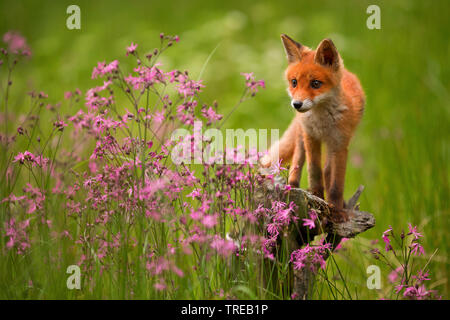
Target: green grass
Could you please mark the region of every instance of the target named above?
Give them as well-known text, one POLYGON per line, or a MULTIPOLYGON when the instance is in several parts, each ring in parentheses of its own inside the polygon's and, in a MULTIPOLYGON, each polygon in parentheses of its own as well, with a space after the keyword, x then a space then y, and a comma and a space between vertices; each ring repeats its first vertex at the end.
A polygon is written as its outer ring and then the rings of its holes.
MULTIPOLYGON (((152 49, 160 32, 180 35, 181 41, 162 59, 166 68, 189 69, 195 78, 199 75, 210 54, 214 51, 203 73, 206 87, 202 98, 207 102, 217 99, 220 112, 227 114, 241 94, 243 80, 239 72, 254 72, 257 78, 266 80, 267 89, 237 110, 227 122, 227 128, 286 128, 293 115, 286 92, 283 74, 286 63, 279 35, 285 32, 303 44, 314 47, 325 37, 332 38, 349 70, 357 74, 368 97, 364 117, 350 148, 345 194, 348 198, 360 183, 366 187, 361 200, 361 209, 374 213, 377 222, 376 227, 346 245, 348 254, 339 255, 336 259, 352 290, 360 298, 378 298, 378 293, 365 289, 367 265, 374 263, 363 251, 369 239, 379 238, 390 224, 396 229, 406 228, 409 221, 419 225, 425 236, 424 245, 428 256, 438 249, 431 265, 431 274, 437 288, 446 299, 450 290, 449 275, 449 183, 450 143, 449 74, 448 61, 450 45, 448 39, 450 5, 448 1, 329 1, 316 2, 306 1, 273 1, 267 2, 227 1, 131 2, 81 1, 82 29, 71 31, 65 28, 66 8, 72 2, 34 1, 1 2, 0 7, 0 35, 10 29, 19 30, 28 40, 33 52, 32 59, 18 68, 12 89, 10 110, 18 114, 28 112, 28 99, 21 94, 34 88, 48 93, 52 101, 62 100, 63 92, 79 87, 83 92, 100 82, 90 79, 93 66, 99 61, 108 61, 125 55, 125 47, 132 42, 139 43, 139 49, 152 49), (366 7, 377 3, 381 9, 381 30, 366 29, 366 7)), ((46 271, 48 261, 38 252, 33 252, 26 267, 5 270, 2 262, 0 295, 6 298, 23 297, 22 292, 28 292, 24 280, 31 271, 52 294, 45 297, 63 296, 57 279, 46 271)), ((103 282, 103 289, 107 291, 112 284, 103 282)), ((3 68, 0 75, 4 83, 5 76, 3 68)), ((328 294, 316 295, 322 298, 330 298, 328 294)), ((306 187, 305 173, 301 186, 306 187)), ((64 256, 67 263, 74 257, 64 256)), ((384 277, 383 286, 388 285, 384 277)))

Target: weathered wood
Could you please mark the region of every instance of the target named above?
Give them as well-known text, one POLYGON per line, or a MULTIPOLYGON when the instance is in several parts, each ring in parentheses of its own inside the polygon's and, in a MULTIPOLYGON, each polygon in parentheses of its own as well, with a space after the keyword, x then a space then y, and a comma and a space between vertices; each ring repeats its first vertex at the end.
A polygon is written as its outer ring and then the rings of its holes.
POLYGON ((361 194, 364 189, 364 186, 360 185, 354 195, 348 200, 346 204, 346 208, 350 209, 354 209, 358 210, 359 208, 359 206, 357 206, 357 201, 358 201, 361 194))
MULTIPOLYGON (((315 235, 322 234, 326 234, 327 241, 332 244, 332 250, 334 250, 343 238, 352 238, 365 231, 371 228, 375 225, 375 219, 373 215, 367 212, 359 211, 359 207, 358 200, 365 187, 359 186, 353 196, 346 202, 345 209, 348 217, 348 221, 337 222, 332 219, 331 209, 328 203, 322 199, 301 188, 292 188, 289 190, 285 190, 285 179, 279 175, 274 177, 266 179, 260 187, 255 191, 255 201, 257 205, 261 204, 265 207, 271 207, 271 201, 276 200, 288 202, 292 201, 298 206, 295 214, 299 219, 296 228, 292 228, 289 241, 292 245, 292 251, 304 245, 314 238, 315 235), (320 224, 315 229, 309 230, 302 226, 302 219, 309 218, 309 211, 313 208, 319 218, 320 224)), ((300 270, 293 270, 294 277, 293 286, 293 296, 297 299, 307 299, 309 289, 314 280, 314 275, 307 267, 300 270)), ((324 259, 328 258, 328 252, 324 259)))

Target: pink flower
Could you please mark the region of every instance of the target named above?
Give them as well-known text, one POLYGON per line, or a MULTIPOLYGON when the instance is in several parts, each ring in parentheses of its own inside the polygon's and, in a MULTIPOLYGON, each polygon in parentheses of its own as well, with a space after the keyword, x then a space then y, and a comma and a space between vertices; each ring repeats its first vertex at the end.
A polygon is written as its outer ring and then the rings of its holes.
POLYGON ((304 223, 303 222, 303 226, 306 226, 310 228, 308 229, 314 229, 316 226, 314 221, 318 219, 317 212, 316 214, 315 210, 310 210, 309 213, 310 219, 303 219, 304 223))
POLYGON ((337 251, 343 248, 343 244, 351 239, 347 238, 342 238, 338 245, 336 246, 335 251, 337 251))
POLYGON ((73 239, 68 230, 63 230, 61 234, 61 237, 64 237, 72 240, 73 239))
POLYGON ((222 119, 222 115, 216 113, 212 108, 212 107, 207 108, 209 109, 203 108, 202 109, 202 114, 208 121, 207 123, 208 125, 212 123, 222 119))
POLYGON ((309 227, 309 229, 314 229, 315 227, 315 225, 314 220, 310 219, 303 219, 304 223, 303 222, 303 226, 309 227))
POLYGON ((229 240, 223 239, 216 235, 210 246, 217 251, 218 254, 223 256, 224 257, 228 257, 232 252, 236 250, 236 246, 232 240, 229 240))
POLYGON ((10 195, 2 200, 1 203, 9 202, 12 203, 19 202, 27 198, 25 197, 27 196, 22 196, 18 197, 11 193, 10 195))
MULTIPOLYGON (((95 111, 104 106, 106 106, 110 105, 114 102, 112 96, 108 97, 108 98, 100 96, 98 93, 107 89, 112 83, 111 79, 107 81, 104 81, 103 85, 99 86, 89 89, 86 93, 85 100, 86 98, 86 106, 88 106, 90 110, 91 111, 95 111)), ((98 114, 97 119, 101 119, 102 117, 103 116, 99 115, 98 114)))
POLYGON ((25 161, 25 157, 24 153, 19 153, 19 154, 15 156, 13 162, 20 162, 22 165, 25 161))
POLYGON ((5 223, 5 236, 9 237, 6 247, 10 250, 15 248, 18 254, 24 254, 27 249, 31 247, 29 237, 27 231, 28 226, 29 227, 30 223, 29 219, 21 222, 17 222, 15 218, 11 218, 10 220, 5 223))
POLYGON ((293 263, 294 269, 299 270, 303 269, 305 266, 309 266, 310 270, 315 273, 317 273, 318 268, 325 269, 326 263, 324 257, 326 253, 331 247, 331 243, 325 243, 323 238, 318 246, 310 246, 308 243, 304 248, 296 250, 291 254, 291 262, 293 263))
POLYGON ((403 295, 406 297, 408 297, 419 300, 423 300, 425 298, 430 295, 431 291, 427 291, 424 285, 420 285, 422 286, 411 286, 406 288, 403 295))
POLYGON ((159 283, 155 283, 154 286, 157 291, 161 291, 166 289, 166 284, 163 282, 157 282, 159 283))
POLYGON ((404 287, 406 287, 406 285, 402 284, 395 286, 395 293, 397 293, 397 294, 402 290, 403 290, 404 287))
POLYGON ((6 245, 7 248, 10 249, 14 246, 14 238, 12 237, 10 237, 6 245))
POLYGON ((16 54, 21 54, 25 56, 30 56, 31 52, 28 46, 24 37, 20 35, 21 34, 16 31, 9 31, 3 35, 3 41, 8 45, 8 49, 11 53, 16 54))
POLYGON ((155 122, 160 124, 161 123, 165 120, 164 112, 162 111, 158 111, 154 113, 153 119, 155 122))
POLYGON ((205 86, 202 84, 202 80, 197 81, 191 80, 186 76, 184 75, 179 75, 179 83, 176 87, 180 95, 181 95, 185 97, 194 96, 196 93, 201 92, 201 88, 205 86))
POLYGON ((67 100, 71 98, 73 94, 71 91, 68 91, 64 93, 64 99, 65 99, 67 100))
POLYGON ((254 95, 258 92, 258 88, 265 88, 265 82, 262 80, 255 80, 253 74, 254 73, 240 73, 245 77, 246 84, 253 96, 254 95))
POLYGON ((137 44, 131 43, 131 44, 128 48, 127 46, 127 51, 126 55, 128 56, 130 54, 134 54, 138 46, 137 44))
POLYGON ((33 166, 46 167, 49 161, 49 159, 45 158, 42 157, 42 155, 36 156, 30 152, 28 151, 23 152, 25 153, 20 153, 15 156, 13 162, 18 162, 21 164, 28 163, 32 165, 33 166))
POLYGON ((184 272, 179 268, 174 265, 173 264, 171 270, 172 268, 172 270, 177 276, 182 277, 184 276, 184 272))
POLYGON ((202 224, 207 228, 213 228, 216 224, 217 226, 217 215, 205 215, 202 220, 202 224))
POLYGON ((294 202, 292 200, 288 206, 288 208, 286 203, 279 201, 273 201, 272 206, 272 211, 274 212, 273 221, 275 223, 279 225, 280 227, 289 225, 291 221, 298 219, 297 217, 296 217, 292 214, 295 210, 296 206, 294 202))
POLYGON ((196 198, 196 197, 200 197, 201 195, 201 193, 199 189, 195 189, 189 194, 185 196, 187 197, 196 198))
POLYGON ((62 120, 61 120, 54 122, 54 127, 59 131, 63 131, 66 126, 67 128, 67 124, 62 120))
POLYGON ((190 217, 194 220, 198 220, 202 219, 203 215, 203 212, 200 210, 192 210, 192 213, 191 211, 190 217))
POLYGON ((96 79, 99 76, 103 75, 103 71, 106 64, 104 63, 106 62, 98 62, 97 66, 95 67, 94 68, 91 77, 92 79, 96 79))
POLYGON ((424 272, 423 270, 419 270, 417 274, 418 275, 413 275, 412 278, 417 280, 419 282, 427 281, 431 280, 428 272, 424 272))
POLYGON ((254 78, 253 73, 254 72, 249 73, 242 73, 240 74, 244 76, 246 81, 249 81, 254 78))
POLYGON ((409 232, 408 235, 413 235, 415 239, 416 240, 420 238, 421 236, 422 238, 422 234, 418 233, 417 230, 417 226, 412 227, 411 223, 409 223, 408 228, 409 228, 409 232))
POLYGON ((125 109, 126 112, 124 116, 122 116, 122 121, 125 123, 129 122, 127 121, 132 119, 134 118, 134 114, 132 114, 132 113, 127 110, 129 109, 125 109))
POLYGON ((159 275, 166 271, 170 269, 170 265, 168 260, 162 257, 160 257, 153 261, 147 263, 146 267, 148 271, 152 273, 152 275, 159 275))
POLYGON ((387 251, 392 250, 392 248, 389 237, 389 233, 392 232, 392 228, 390 225, 389 228, 385 231, 383 233, 383 237, 382 235, 383 240, 385 243, 385 250, 387 251))
POLYGON ((278 162, 274 163, 270 169, 270 174, 272 175, 276 175, 280 174, 280 172, 287 170, 286 168, 281 166, 282 160, 281 158, 278 162))
POLYGON ((388 279, 391 283, 395 283, 397 280, 400 274, 400 272, 403 272, 403 267, 401 266, 399 266, 388 275, 388 279))
POLYGON ((108 65, 103 69, 105 70, 103 70, 105 74, 108 73, 112 73, 116 71, 117 71, 119 62, 117 61, 119 60, 115 60, 113 61, 108 65))
POLYGON ((97 65, 97 67, 94 67, 91 77, 92 79, 96 79, 97 77, 106 75, 107 74, 111 74, 117 71, 119 62, 116 59, 109 64, 107 66, 105 62, 99 62, 97 65))
POLYGON ((318 219, 318 216, 315 210, 313 209, 311 209, 308 213, 311 219, 312 221, 313 219, 313 221, 318 219))
POLYGON ((410 245, 411 251, 411 252, 415 254, 416 255, 424 255, 425 253, 424 249, 418 242, 414 242, 410 245))

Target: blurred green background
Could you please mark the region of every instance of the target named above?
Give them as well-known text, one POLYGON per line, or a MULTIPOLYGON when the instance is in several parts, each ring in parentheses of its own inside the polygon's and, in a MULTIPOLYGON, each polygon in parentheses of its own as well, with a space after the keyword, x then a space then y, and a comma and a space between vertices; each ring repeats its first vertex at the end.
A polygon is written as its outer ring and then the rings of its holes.
MULTIPOLYGON (((125 49, 132 41, 139 44, 138 50, 142 53, 149 51, 158 45, 160 32, 180 36, 181 41, 167 52, 162 60, 165 70, 172 68, 186 69, 197 79, 211 54, 202 76, 206 85, 203 96, 205 102, 219 101, 219 112, 226 114, 239 98, 243 87, 241 72, 254 72, 257 79, 265 79, 267 88, 250 101, 241 106, 225 124, 230 128, 279 128, 282 133, 293 117, 283 76, 286 62, 279 35, 286 33, 303 44, 314 48, 324 38, 329 37, 334 41, 348 69, 358 75, 367 95, 366 113, 351 146, 346 181, 346 197, 350 196, 360 183, 367 187, 361 199, 361 209, 375 213, 378 225, 354 242, 377 238, 391 225, 396 229, 407 228, 407 222, 418 224, 425 236, 426 259, 438 248, 431 266, 432 286, 448 298, 449 282, 449 173, 450 147, 449 70, 448 66, 450 45, 448 40, 450 1, 374 1, 353 0, 349 1, 231 1, 0 1, 0 34, 17 29, 27 38, 33 53, 31 60, 21 65, 15 74, 10 108, 18 113, 24 113, 28 105, 23 92, 35 89, 48 93, 51 101, 62 100, 64 91, 80 88, 83 92, 100 82, 90 79, 93 66, 99 61, 118 59, 126 65, 125 49), (66 7, 75 3, 81 7, 81 30, 67 30, 66 25, 66 7), (370 30, 366 27, 367 7, 376 3, 381 9, 381 30, 370 30)), ((357 261, 341 259, 348 267, 346 273, 360 274, 363 284, 366 266, 374 262, 357 254, 357 261)))

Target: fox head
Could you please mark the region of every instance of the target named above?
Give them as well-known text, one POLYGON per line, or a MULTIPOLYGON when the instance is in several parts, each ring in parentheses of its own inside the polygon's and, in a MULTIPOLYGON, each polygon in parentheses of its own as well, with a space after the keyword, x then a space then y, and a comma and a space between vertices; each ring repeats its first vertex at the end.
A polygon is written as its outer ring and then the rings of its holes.
POLYGON ((285 76, 289 84, 288 91, 291 98, 291 105, 299 112, 306 112, 317 106, 336 98, 339 93, 340 82, 342 75, 343 63, 336 48, 330 39, 323 39, 315 51, 295 41, 283 33, 281 37, 286 53, 289 64, 286 70, 285 76))

